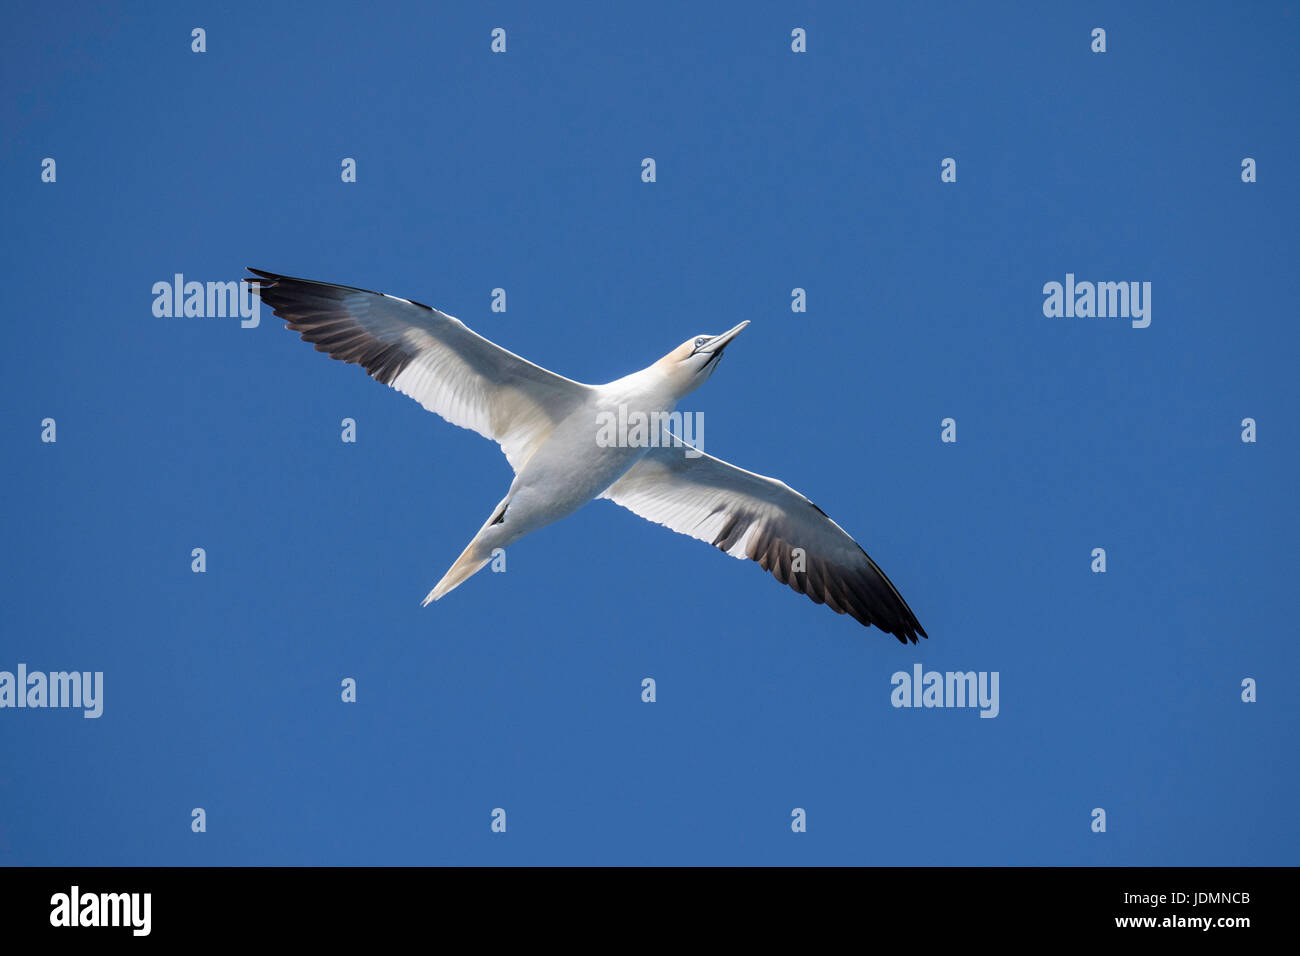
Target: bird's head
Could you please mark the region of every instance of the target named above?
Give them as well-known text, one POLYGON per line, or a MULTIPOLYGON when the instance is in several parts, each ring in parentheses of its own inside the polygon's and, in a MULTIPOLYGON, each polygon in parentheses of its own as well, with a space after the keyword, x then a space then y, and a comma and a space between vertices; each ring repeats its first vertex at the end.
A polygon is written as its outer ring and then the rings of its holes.
POLYGON ((727 345, 750 323, 747 319, 726 332, 714 335, 702 334, 692 337, 656 362, 655 366, 670 379, 679 398, 693 391, 705 382, 716 368, 727 345))

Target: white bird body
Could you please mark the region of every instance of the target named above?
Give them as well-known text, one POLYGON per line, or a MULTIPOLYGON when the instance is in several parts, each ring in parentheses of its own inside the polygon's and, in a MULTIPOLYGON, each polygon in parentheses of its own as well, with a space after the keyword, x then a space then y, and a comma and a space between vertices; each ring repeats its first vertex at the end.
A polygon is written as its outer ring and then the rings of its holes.
POLYGON ((604 385, 585 386, 583 401, 559 422, 522 465, 507 494, 453 566, 425 598, 424 605, 437 600, 482 568, 497 548, 503 549, 521 538, 572 513, 601 495, 645 455, 649 445, 599 441, 602 423, 609 419, 660 421, 658 416, 672 412, 682 396, 678 391, 685 383, 657 364, 604 385))
POLYGON ((601 386, 584 385, 542 369, 482 338, 452 317, 419 303, 365 290, 253 270, 260 295, 302 337, 337 359, 362 365, 375 378, 412 397, 447 420, 498 441, 516 474, 506 495, 423 603, 437 601, 487 564, 494 552, 600 498, 607 498, 652 521, 711 544, 733 556, 754 560, 790 587, 868 626, 875 625, 905 642, 926 634, 898 591, 859 545, 810 501, 781 482, 737 468, 683 444, 675 435, 654 436, 651 442, 608 441, 601 429, 609 419, 658 422, 712 375, 726 346, 750 323, 743 322, 723 334, 693 337, 647 368, 601 386))
POLYGON ((442 597, 480 569, 498 548, 504 549, 526 535, 568 516, 600 495, 644 455, 647 448, 613 444, 600 445, 597 440, 601 412, 617 414, 621 402, 626 412, 641 408, 640 401, 652 402, 644 411, 655 409, 655 398, 604 386, 593 387, 586 401, 560 421, 528 459, 514 479, 507 494, 453 566, 424 599, 425 605, 442 597))
POLYGON ((679 399, 669 387, 669 380, 661 374, 646 374, 656 371, 652 368, 605 385, 592 387, 587 401, 556 426, 555 430, 518 474, 512 487, 524 491, 535 489, 547 498, 558 497, 566 503, 562 516, 596 498, 645 454, 648 448, 599 442, 598 436, 604 416, 639 413, 646 416, 673 411, 679 399))

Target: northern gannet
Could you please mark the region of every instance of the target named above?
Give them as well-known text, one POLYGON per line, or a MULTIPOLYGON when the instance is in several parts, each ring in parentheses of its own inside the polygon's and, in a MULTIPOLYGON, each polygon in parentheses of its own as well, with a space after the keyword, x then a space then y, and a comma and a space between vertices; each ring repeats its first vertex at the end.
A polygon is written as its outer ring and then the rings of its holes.
POLYGON ((448 421, 498 442, 516 475, 508 491, 457 560, 423 600, 424 606, 441 598, 485 566, 497 550, 599 498, 609 499, 646 519, 715 546, 733 557, 753 560, 797 592, 907 643, 928 636, 897 589, 864 550, 817 506, 779 480, 749 472, 686 446, 678 439, 654 447, 617 445, 597 441, 598 419, 623 407, 656 421, 712 375, 726 346, 749 324, 748 320, 721 334, 693 336, 647 368, 604 385, 589 386, 552 373, 488 341, 455 318, 420 303, 357 288, 285 276, 251 268, 261 299, 306 341, 335 359, 361 365, 373 378, 409 396, 448 421))

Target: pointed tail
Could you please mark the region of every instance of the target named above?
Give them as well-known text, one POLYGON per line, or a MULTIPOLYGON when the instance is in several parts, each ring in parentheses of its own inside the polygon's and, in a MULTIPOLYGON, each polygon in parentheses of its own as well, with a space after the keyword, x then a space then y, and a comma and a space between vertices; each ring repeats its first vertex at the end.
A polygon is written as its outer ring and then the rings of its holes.
POLYGON ((477 549, 477 539, 469 544, 461 555, 424 599, 421 606, 426 606, 430 603, 439 599, 457 587, 484 567, 490 559, 490 555, 482 556, 477 549))
POLYGON ((457 587, 484 567, 492 557, 491 548, 482 541, 489 529, 500 522, 510 501, 510 494, 496 506, 492 514, 451 567, 424 599, 421 606, 423 607, 439 599, 457 587))

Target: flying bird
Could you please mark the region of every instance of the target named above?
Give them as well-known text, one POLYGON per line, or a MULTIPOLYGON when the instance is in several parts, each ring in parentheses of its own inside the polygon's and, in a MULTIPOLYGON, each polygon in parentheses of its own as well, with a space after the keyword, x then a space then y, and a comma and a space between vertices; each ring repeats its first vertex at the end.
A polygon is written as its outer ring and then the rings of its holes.
POLYGON ((572 513, 588 502, 603 497, 653 522, 713 545, 733 557, 752 560, 797 592, 907 643, 928 636, 895 586, 855 540, 808 499, 780 481, 744 470, 697 450, 670 433, 667 441, 627 442, 599 440, 599 423, 620 412, 657 422, 714 373, 727 347, 749 323, 744 321, 724 333, 693 336, 648 367, 604 385, 586 385, 548 371, 492 343, 452 316, 417 302, 357 288, 297 278, 250 268, 262 300, 306 341, 333 358, 362 366, 373 378, 405 394, 448 421, 498 442, 515 474, 509 490, 455 562, 422 602, 439 600, 485 566, 495 550, 572 513))

